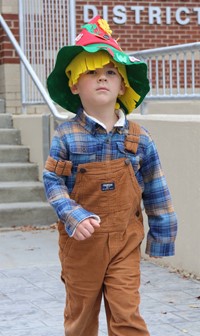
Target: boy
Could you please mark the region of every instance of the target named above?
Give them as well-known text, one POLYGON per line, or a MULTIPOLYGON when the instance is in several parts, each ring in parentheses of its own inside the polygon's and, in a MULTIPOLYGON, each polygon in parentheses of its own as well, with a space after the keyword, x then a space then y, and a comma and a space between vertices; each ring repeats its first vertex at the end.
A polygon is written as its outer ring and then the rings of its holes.
POLYGON ((76 39, 76 45, 64 47, 59 51, 55 68, 48 78, 48 89, 52 99, 66 109, 76 113, 75 117, 63 123, 58 127, 52 142, 50 153, 45 166, 44 175, 44 183, 48 200, 58 215, 59 244, 60 248, 59 253, 62 269, 61 276, 66 288, 67 297, 64 317, 65 336, 98 336, 98 317, 102 296, 104 297, 109 336, 149 336, 146 325, 139 313, 140 259, 140 246, 144 236, 141 207, 142 198, 148 218, 150 230, 148 235, 146 252, 153 257, 169 256, 174 254, 174 243, 177 227, 176 216, 173 209, 168 188, 162 172, 156 148, 148 132, 136 124, 127 120, 125 115, 133 110, 140 104, 149 90, 146 64, 126 55, 112 37, 110 29, 106 21, 97 16, 83 27, 82 31, 76 39))

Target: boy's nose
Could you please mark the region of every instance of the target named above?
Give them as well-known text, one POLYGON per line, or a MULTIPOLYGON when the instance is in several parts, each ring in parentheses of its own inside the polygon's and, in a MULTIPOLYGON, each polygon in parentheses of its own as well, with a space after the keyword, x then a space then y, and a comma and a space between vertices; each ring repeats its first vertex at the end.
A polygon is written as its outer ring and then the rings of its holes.
POLYGON ((101 73, 100 75, 99 73, 98 80, 99 81, 106 81, 107 79, 106 75, 104 74, 106 73, 101 73))

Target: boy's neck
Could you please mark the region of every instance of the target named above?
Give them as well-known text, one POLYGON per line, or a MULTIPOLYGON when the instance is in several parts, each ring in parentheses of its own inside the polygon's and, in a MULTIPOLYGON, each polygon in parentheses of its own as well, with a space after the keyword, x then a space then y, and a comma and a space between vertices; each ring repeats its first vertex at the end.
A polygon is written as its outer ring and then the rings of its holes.
POLYGON ((113 128, 113 127, 116 123, 118 119, 118 117, 114 109, 113 109, 112 113, 111 110, 106 110, 102 109, 99 111, 96 110, 96 109, 91 111, 85 110, 85 111, 88 115, 95 118, 106 126, 107 133, 108 132, 110 132, 113 128))

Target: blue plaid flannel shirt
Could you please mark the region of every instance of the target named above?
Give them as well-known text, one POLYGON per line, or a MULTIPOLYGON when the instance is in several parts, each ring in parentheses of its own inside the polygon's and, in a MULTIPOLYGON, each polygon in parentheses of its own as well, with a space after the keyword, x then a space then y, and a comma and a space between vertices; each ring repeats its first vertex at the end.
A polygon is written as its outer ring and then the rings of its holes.
POLYGON ((73 162, 72 173, 70 176, 59 176, 54 173, 44 169, 43 178, 47 199, 54 209, 59 219, 65 224, 66 230, 69 236, 73 236, 77 226, 82 220, 95 215, 82 207, 69 197, 75 183, 77 168, 79 164, 84 163, 118 159, 124 157, 128 157, 131 161, 136 177, 142 192, 142 197, 145 210, 148 217, 149 231, 147 237, 146 253, 152 256, 170 256, 174 255, 174 243, 177 232, 177 219, 172 204, 170 193, 161 166, 157 150, 153 141, 149 133, 143 127, 140 137, 137 153, 135 154, 126 151, 124 147, 125 135, 128 129, 128 120, 126 119, 123 127, 114 127, 112 131, 108 133, 103 127, 83 113, 81 108, 75 117, 61 124, 57 129, 53 138, 50 151, 50 156, 56 160, 68 160, 73 162))

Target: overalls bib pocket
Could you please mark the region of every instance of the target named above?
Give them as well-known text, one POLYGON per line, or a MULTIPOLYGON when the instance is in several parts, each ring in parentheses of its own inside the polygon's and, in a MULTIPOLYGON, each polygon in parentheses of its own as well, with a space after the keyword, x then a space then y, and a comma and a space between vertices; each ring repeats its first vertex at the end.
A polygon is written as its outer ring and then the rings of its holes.
POLYGON ((129 159, 124 158, 111 161, 97 162, 77 165, 78 167, 75 185, 70 197, 87 210, 93 212, 101 217, 101 216, 113 214, 134 208, 138 203, 141 196, 141 192, 137 182, 129 159))

